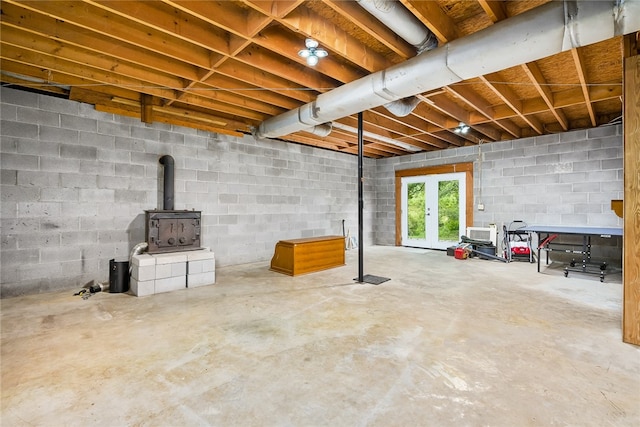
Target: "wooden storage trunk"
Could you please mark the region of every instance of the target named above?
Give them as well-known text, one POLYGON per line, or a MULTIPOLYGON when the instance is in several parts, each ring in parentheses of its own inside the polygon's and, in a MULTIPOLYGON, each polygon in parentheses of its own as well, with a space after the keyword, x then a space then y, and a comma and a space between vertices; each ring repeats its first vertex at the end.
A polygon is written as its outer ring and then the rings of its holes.
POLYGON ((276 245, 274 255, 271 261, 271 270, 281 273, 294 276, 319 271, 345 265, 345 238, 342 236, 323 236, 321 237, 305 238, 279 241, 276 245))

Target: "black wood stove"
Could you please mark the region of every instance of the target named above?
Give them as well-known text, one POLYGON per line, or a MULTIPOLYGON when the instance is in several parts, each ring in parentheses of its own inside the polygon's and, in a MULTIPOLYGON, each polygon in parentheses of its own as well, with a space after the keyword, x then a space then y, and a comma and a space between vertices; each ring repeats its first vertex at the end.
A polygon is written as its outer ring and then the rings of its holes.
POLYGON ((167 155, 160 158, 160 163, 165 165, 164 176, 164 210, 145 210, 145 239, 148 245, 147 252, 151 254, 159 253, 185 251, 201 249, 201 211, 175 210, 173 202, 174 196, 174 161, 171 156, 167 155))
POLYGON ((148 254, 158 253, 182 251, 200 249, 201 223, 201 211, 161 210, 153 210, 151 211, 145 211, 146 229, 146 241, 148 245, 148 254))

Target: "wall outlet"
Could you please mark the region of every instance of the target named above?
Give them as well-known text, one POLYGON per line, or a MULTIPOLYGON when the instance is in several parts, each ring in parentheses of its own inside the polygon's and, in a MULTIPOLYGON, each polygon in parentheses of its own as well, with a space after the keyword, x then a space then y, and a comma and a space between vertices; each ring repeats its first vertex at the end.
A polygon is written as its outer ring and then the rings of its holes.
POLYGON ((485 207, 484 204, 481 203, 477 205, 477 209, 480 211, 484 211, 485 207))

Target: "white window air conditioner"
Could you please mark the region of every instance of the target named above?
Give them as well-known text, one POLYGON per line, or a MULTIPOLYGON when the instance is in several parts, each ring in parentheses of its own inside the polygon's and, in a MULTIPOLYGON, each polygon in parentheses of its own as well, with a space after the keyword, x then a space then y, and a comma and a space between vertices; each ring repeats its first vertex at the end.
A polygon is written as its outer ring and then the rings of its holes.
POLYGON ((497 228, 493 223, 488 227, 467 227, 467 232, 466 236, 471 239, 475 240, 492 241, 493 246, 497 247, 497 228))

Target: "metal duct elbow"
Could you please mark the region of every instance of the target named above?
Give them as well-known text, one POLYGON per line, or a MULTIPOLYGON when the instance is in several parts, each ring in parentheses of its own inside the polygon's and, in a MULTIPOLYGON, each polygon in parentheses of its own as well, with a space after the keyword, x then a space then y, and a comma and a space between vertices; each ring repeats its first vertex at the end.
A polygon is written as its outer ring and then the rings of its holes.
POLYGON ((164 179, 163 210, 174 210, 174 165, 175 163, 173 157, 169 155, 163 155, 159 160, 160 163, 164 165, 164 179))
POLYGON ((417 106, 421 102, 419 98, 413 96, 411 97, 405 98, 385 104, 384 103, 384 107, 390 112, 396 116, 400 117, 404 117, 410 114, 417 106))
POLYGON ((332 124, 330 123, 326 123, 324 124, 315 126, 309 129, 305 129, 304 131, 311 133, 317 136, 324 137, 328 136, 332 131, 332 124))
POLYGON ((426 50, 430 50, 438 46, 438 42, 437 37, 397 0, 358 0, 358 4, 403 39, 414 46, 419 54, 426 50))
POLYGON ((132 250, 130 256, 130 258, 136 255, 138 255, 144 252, 148 249, 148 243, 146 242, 141 242, 136 245, 132 250))
POLYGON ((135 256, 145 252, 148 250, 148 243, 146 242, 141 242, 134 246, 134 247, 130 253, 129 257, 130 271, 131 269, 133 256, 135 256))
POLYGON ((415 46, 417 50, 417 54, 421 54, 422 52, 429 51, 438 47, 439 43, 437 38, 435 34, 428 30, 428 34, 424 41, 419 45, 415 46))

